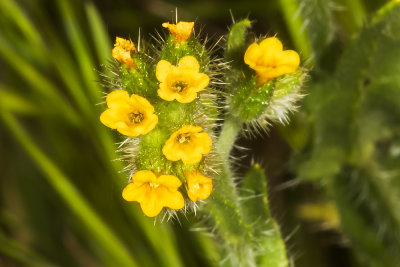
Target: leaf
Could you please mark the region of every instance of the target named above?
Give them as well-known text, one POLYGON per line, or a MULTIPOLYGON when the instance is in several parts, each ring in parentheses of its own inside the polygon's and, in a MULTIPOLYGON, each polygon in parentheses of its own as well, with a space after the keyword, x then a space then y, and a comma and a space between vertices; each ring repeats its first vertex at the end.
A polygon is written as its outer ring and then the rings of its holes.
POLYGON ((310 41, 312 51, 317 62, 328 46, 332 42, 334 35, 334 25, 333 20, 331 0, 299 0, 299 11, 304 20, 303 26, 307 34, 310 41))
POLYGON ((277 267, 283 267, 288 266, 288 262, 286 254, 285 244, 280 235, 279 227, 275 221, 271 216, 269 207, 267 191, 266 178, 264 171, 258 164, 252 166, 245 176, 240 188, 241 208, 246 223, 252 225, 251 229, 254 237, 254 241, 255 251, 259 247, 258 255, 259 253, 258 261, 260 266, 277 267))
POLYGON ((252 27, 250 19, 243 19, 233 25, 229 32, 228 37, 227 43, 226 58, 228 60, 234 60, 235 64, 240 64, 235 62, 241 62, 243 58, 244 53, 247 44, 246 39, 248 31, 252 27))

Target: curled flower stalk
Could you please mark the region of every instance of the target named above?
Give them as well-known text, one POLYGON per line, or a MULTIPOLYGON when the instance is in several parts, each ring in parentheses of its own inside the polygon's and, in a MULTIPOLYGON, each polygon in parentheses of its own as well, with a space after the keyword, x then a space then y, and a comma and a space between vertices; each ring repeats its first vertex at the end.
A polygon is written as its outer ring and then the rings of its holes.
MULTIPOLYGON (((116 130, 124 137, 120 150, 125 161, 129 181, 122 193, 123 198, 130 202, 137 202, 144 214, 149 217, 165 216, 169 217, 178 216, 178 212, 189 212, 197 209, 208 218, 207 222, 224 241, 226 256, 230 266, 254 266, 260 255, 268 254, 268 246, 264 247, 261 240, 264 234, 271 231, 285 259, 284 244, 280 237, 279 229, 270 217, 267 203, 246 203, 241 199, 252 199, 256 196, 243 197, 241 192, 254 192, 264 187, 265 200, 267 198, 263 173, 258 169, 245 176, 246 183, 240 188, 234 182, 235 173, 232 169, 229 154, 237 136, 242 132, 244 125, 262 125, 266 128, 273 121, 287 122, 287 114, 295 109, 296 102, 301 98, 300 88, 305 75, 299 67, 300 62, 299 55, 293 50, 283 50, 283 45, 275 36, 258 41, 248 40, 246 33, 252 25, 243 21, 234 25, 229 34, 225 58, 217 58, 198 37, 193 35, 194 22, 165 23, 161 25, 169 30, 169 36, 154 50, 146 50, 142 47, 135 47, 131 41, 117 37, 112 54, 115 60, 111 67, 113 75, 107 78, 105 83, 110 89, 106 98, 107 109, 100 115, 100 121, 106 126, 116 130), (258 216, 250 211, 253 204, 262 207, 263 221, 250 219, 258 216)), ((277 265, 284 267, 287 261, 277 265)))

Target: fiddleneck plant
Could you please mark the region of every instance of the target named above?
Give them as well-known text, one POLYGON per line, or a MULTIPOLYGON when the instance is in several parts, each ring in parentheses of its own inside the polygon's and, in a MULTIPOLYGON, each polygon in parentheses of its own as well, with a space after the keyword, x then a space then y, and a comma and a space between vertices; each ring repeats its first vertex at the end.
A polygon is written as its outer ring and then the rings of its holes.
POLYGON ((111 75, 105 83, 110 90, 106 98, 107 109, 100 115, 100 121, 109 128, 115 129, 126 138, 121 144, 122 158, 127 162, 125 170, 129 172, 129 181, 121 195, 127 201, 138 202, 144 214, 150 217, 162 216, 173 217, 180 211, 187 212, 198 209, 208 219, 205 225, 211 225, 224 242, 225 261, 220 263, 229 266, 255 266, 258 262, 269 261, 271 266, 286 266, 288 262, 278 227, 269 213, 264 172, 258 165, 253 166, 245 176, 241 185, 235 184, 236 177, 231 169, 232 160, 229 155, 238 134, 245 128, 250 131, 268 127, 271 122, 288 122, 288 114, 296 109, 296 103, 302 96, 300 89, 305 76, 304 72, 300 67, 300 58, 297 52, 285 49, 277 36, 248 41, 247 32, 251 27, 250 21, 246 19, 233 25, 226 39, 225 58, 220 58, 193 34, 194 22, 162 23, 169 31, 169 35, 152 50, 145 51, 143 47, 137 47, 129 40, 117 37, 112 53, 114 60, 110 71, 111 75))

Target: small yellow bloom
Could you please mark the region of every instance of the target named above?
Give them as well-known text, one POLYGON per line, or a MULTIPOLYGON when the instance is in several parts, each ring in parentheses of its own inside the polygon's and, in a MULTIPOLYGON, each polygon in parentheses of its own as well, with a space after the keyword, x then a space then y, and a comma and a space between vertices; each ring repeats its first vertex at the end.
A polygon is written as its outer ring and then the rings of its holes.
POLYGON ((177 161, 181 159, 184 164, 194 164, 200 162, 203 154, 206 154, 210 152, 212 143, 210 136, 206 132, 202 132, 202 127, 189 125, 184 125, 184 126, 172 134, 165 144, 162 150, 163 153, 167 159, 173 161, 177 161))
POLYGON ((271 37, 265 39, 259 45, 255 42, 249 46, 245 53, 244 58, 245 63, 255 70, 258 77, 258 83, 261 84, 266 83, 266 82, 284 74, 291 73, 295 72, 298 67, 300 63, 300 59, 298 53, 292 50, 283 50, 282 44, 277 37, 271 37))
POLYGON ((129 40, 124 39, 119 37, 116 37, 116 41, 112 50, 112 56, 121 63, 123 63, 127 66, 132 68, 135 67, 134 61, 131 55, 132 52, 136 52, 136 49, 133 43, 129 40))
POLYGON ((178 44, 182 42, 187 40, 190 36, 194 26, 194 22, 185 22, 181 21, 176 24, 164 23, 163 22, 162 26, 169 29, 167 30, 171 31, 169 32, 175 36, 175 41, 174 39, 175 44, 178 44))
POLYGON ((180 209, 184 207, 184 200, 182 194, 177 190, 181 185, 181 181, 176 176, 170 175, 161 175, 158 177, 151 171, 147 170, 143 170, 135 173, 132 177, 132 183, 129 183, 124 189, 122 193, 123 198, 127 201, 134 201, 139 202, 142 210, 145 215, 149 217, 155 217, 160 213, 163 207, 167 207, 173 209, 180 209))
POLYGON ((186 180, 187 184, 187 193, 190 199, 194 202, 195 202, 199 199, 203 200, 207 199, 210 195, 212 191, 213 187, 212 180, 211 178, 205 176, 198 171, 192 171, 190 172, 186 172, 185 175, 186 180))
POLYGON ((197 97, 197 93, 203 90, 209 83, 209 79, 208 75, 199 72, 199 64, 196 58, 192 56, 185 56, 178 61, 178 66, 174 66, 166 60, 159 61, 156 67, 156 76, 160 84, 158 94, 161 98, 168 101, 172 101, 175 99, 181 103, 188 103, 193 101, 197 97))
POLYGON ((127 91, 123 90, 115 90, 108 94, 106 100, 108 109, 103 112, 100 117, 100 121, 105 125, 113 129, 117 129, 121 134, 133 137, 146 134, 154 128, 158 122, 158 116, 154 112, 154 107, 150 104, 148 100, 138 95, 132 94, 130 98, 127 91))

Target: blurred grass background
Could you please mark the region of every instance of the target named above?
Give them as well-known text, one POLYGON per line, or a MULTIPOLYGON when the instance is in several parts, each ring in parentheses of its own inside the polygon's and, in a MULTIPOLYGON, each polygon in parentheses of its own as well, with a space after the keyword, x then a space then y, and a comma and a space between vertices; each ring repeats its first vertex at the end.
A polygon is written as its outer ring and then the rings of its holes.
MULTIPOLYGON (((161 22, 174 21, 176 6, 180 20, 196 21, 196 31, 204 25, 203 32, 216 39, 225 34, 232 21, 229 9, 235 18, 251 17, 256 35, 277 33, 287 48, 298 50, 306 65, 312 70, 310 74, 313 83, 306 88, 306 104, 294 118, 291 126, 275 126, 268 136, 260 136, 251 140, 239 139, 239 144, 252 148, 243 162, 260 161, 267 171, 272 209, 281 225, 293 263, 300 267, 361 266, 346 235, 340 227, 335 205, 326 204, 330 195, 321 184, 311 179, 298 180, 298 175, 304 173, 293 160, 303 152, 308 153, 308 145, 315 136, 309 122, 316 115, 307 106, 320 102, 324 97, 316 84, 335 70, 339 56, 377 10, 389 1, 381 0, 327 0, 213 1, 148 1, 8 0, 0 0, 0 262, 0 266, 216 266, 220 260, 218 248, 212 236, 196 231, 207 227, 192 215, 181 216, 179 222, 165 223, 144 217, 137 204, 123 202, 120 192, 127 180, 126 173, 119 173, 124 164, 117 160, 116 145, 122 138, 102 125, 98 118, 103 109, 103 89, 99 83, 101 66, 111 60, 111 48, 115 36, 129 37, 136 41, 140 27, 143 39, 150 41, 155 29, 162 31, 161 22)), ((316 170, 317 176, 325 176, 316 170)), ((376 109, 383 109, 383 104, 376 109)))

